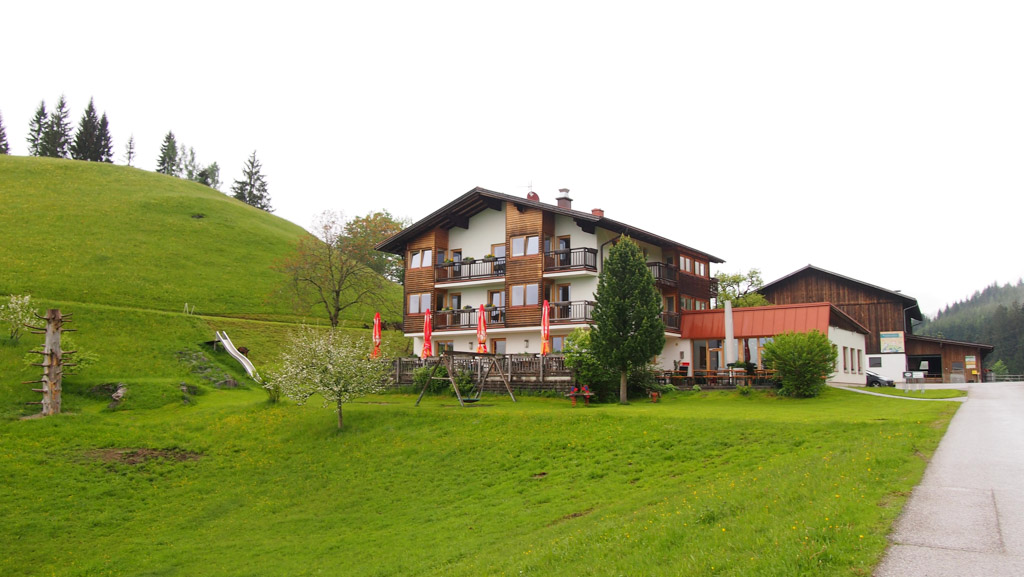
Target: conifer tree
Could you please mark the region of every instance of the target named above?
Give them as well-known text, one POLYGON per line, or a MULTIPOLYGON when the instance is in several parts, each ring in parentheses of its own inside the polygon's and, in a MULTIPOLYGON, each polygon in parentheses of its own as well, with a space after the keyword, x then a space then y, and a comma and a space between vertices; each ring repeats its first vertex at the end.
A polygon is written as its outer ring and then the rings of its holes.
POLYGON ((6 155, 10 155, 10 151, 9 144, 7 138, 5 129, 3 125, 2 115, 0 115, 0 154, 6 155))
POLYGON ((102 159, 99 149, 99 119, 96 113, 93 100, 91 98, 81 119, 73 141, 70 147, 71 157, 77 160, 98 161, 102 159))
POLYGON ((69 112, 65 98, 62 94, 55 108, 50 114, 45 126, 42 139, 41 156, 60 158, 67 158, 71 141, 71 126, 68 120, 69 112))
POLYGON ((599 275, 593 315, 592 344, 595 354, 611 369, 620 374, 620 403, 627 403, 627 376, 631 369, 643 366, 662 351, 665 341, 665 328, 661 316, 661 299, 652 275, 647 266, 640 247, 628 237, 624 236, 611 248, 599 275))
POLYGON ((219 167, 216 161, 200 170, 199 171, 194 180, 211 188, 218 189, 221 184, 219 177, 219 167))
POLYGON ((178 162, 178 147, 173 132, 169 131, 165 137, 161 146, 160 155, 157 164, 157 172, 173 176, 178 176, 177 168, 178 162))
POLYGON ((100 159, 102 162, 113 163, 113 144, 111 135, 109 129, 109 125, 106 113, 104 112, 100 119, 99 128, 99 147, 100 159))
POLYGON ((46 128, 48 117, 46 110, 45 101, 41 101, 30 124, 29 133, 27 139, 29 146, 29 154, 32 156, 42 156, 43 142, 43 138, 46 128))
POLYGON ((126 143, 125 156, 127 166, 132 166, 135 156, 135 148, 134 137, 135 136, 131 135, 128 142, 126 143))
POLYGON ((232 189, 233 197, 250 205, 268 212, 273 212, 270 203, 270 198, 265 179, 261 172, 261 164, 256 158, 256 150, 247 160, 243 170, 243 180, 235 180, 232 189))

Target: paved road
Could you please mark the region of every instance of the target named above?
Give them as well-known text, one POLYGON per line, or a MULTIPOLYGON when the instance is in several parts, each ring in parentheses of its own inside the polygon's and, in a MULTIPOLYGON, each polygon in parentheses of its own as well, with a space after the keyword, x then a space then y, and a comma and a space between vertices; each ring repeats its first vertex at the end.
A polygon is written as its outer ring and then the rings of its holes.
POLYGON ((892 543, 884 559, 875 572, 875 577, 981 577, 1024 576, 1024 383, 986 383, 969 385, 969 399, 957 412, 926 471, 921 484, 915 488, 891 536, 892 543))

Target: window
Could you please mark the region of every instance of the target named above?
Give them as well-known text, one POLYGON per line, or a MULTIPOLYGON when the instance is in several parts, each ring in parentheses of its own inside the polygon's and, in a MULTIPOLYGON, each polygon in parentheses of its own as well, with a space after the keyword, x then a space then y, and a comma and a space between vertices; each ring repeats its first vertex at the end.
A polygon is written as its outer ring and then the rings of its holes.
POLYGON ((869 357, 868 359, 869 363, 868 364, 869 368, 882 368, 882 359, 879 357, 869 357))
POLYGON ((535 305, 539 304, 539 286, 536 284, 528 284, 524 285, 513 285, 510 287, 511 293, 511 306, 522 306, 535 305))
POLYGON ((848 347, 844 346, 842 351, 843 357, 842 362, 843 370, 844 374, 849 372, 848 363, 848 347))
POLYGON ((682 310, 693 310, 694 306, 693 304, 694 300, 690 297, 682 297, 680 302, 682 310))
POLYGON ((692 259, 688 257, 681 257, 681 268, 686 272, 692 272, 692 259))
POLYGON ((863 356, 863 349, 857 349, 857 371, 859 374, 863 374, 863 362, 862 364, 863 356))
POLYGON ((700 276, 706 276, 706 264, 702 262, 695 262, 696 274, 700 276))
POLYGON ((491 344, 491 352, 494 354, 499 354, 504 355, 506 352, 506 339, 492 339, 491 344))
POLYGON ((425 267, 431 267, 433 263, 432 264, 433 253, 431 249, 424 249, 422 250, 416 250, 410 251, 409 264, 409 269, 425 267))
POLYGON ((443 341, 435 341, 434 343, 437 356, 438 355, 454 352, 454 342, 451 340, 447 340, 443 341))
POLYGON ((664 311, 670 313, 676 313, 675 300, 675 295, 671 296, 664 296, 664 311))
POLYGON ((535 234, 530 236, 517 236, 511 238, 511 257, 533 255, 538 254, 539 246, 539 239, 535 234))
POLYGON ((565 343, 565 336, 551 336, 551 351, 554 353, 558 353, 563 351, 565 343))
POLYGON ((506 255, 506 246, 503 242, 502 244, 498 244, 492 245, 491 249, 491 253, 497 258, 504 258, 506 255))
POLYGON ((409 299, 408 308, 408 314, 423 314, 431 308, 431 293, 420 293, 418 294, 410 294, 408 298, 409 299))
POLYGON ((461 293, 451 293, 449 296, 449 306, 453 309, 461 309, 462 304, 461 297, 461 293))

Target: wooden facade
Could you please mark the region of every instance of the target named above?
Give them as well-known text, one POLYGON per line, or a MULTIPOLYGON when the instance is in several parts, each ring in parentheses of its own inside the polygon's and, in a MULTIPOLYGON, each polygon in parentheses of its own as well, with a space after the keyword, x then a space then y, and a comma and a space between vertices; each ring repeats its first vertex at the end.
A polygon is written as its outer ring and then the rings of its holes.
POLYGON ((908 359, 908 370, 915 371, 921 370, 919 360, 940 359, 941 367, 936 367, 930 364, 926 373, 934 380, 941 378, 943 382, 961 382, 958 377, 962 377, 963 382, 983 382, 982 360, 995 348, 990 345, 952 341, 941 339, 912 335, 905 338, 906 352, 908 359), (972 367, 968 357, 974 357, 974 366, 972 367))
POLYGON ((835 274, 812 266, 808 266, 792 274, 764 286, 760 291, 770 303, 777 305, 824 302, 830 303, 868 329, 866 348, 867 354, 880 354, 879 332, 902 331, 911 334, 911 320, 923 318, 915 298, 835 274))

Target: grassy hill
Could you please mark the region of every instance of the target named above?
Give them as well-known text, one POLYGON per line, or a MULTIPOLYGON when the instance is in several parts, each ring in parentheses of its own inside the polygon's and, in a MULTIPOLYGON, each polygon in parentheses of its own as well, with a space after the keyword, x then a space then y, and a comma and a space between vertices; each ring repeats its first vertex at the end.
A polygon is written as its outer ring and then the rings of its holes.
POLYGON ((282 280, 270 268, 305 232, 301 227, 193 182, 128 167, 54 159, 0 156, 0 195, 3 199, 0 224, 7 248, 0 250, 0 294, 31 294, 55 300, 173 311, 181 311, 187 301, 200 313, 256 316, 293 313, 286 299, 270 297, 282 280))
MULTIPOLYGON (((228 330, 235 344, 248 346, 258 367, 274 361, 283 338, 300 322, 322 323, 320 310, 293 311, 290 299, 278 292, 285 278, 271 268, 306 232, 298 226, 196 183, 128 167, 55 159, 0 156, 0 283, 0 299, 9 294, 30 294, 37 309, 57 308, 74 313, 74 339, 80 347, 98 355, 98 362, 78 376, 67 379, 65 404, 73 408, 81 401, 73 396, 108 382, 136 383, 126 407, 147 407, 178 400, 181 382, 196 387, 209 387, 213 381, 199 374, 192 352, 207 357, 203 363, 219 377, 227 375, 246 383, 245 375, 232 359, 202 346, 218 330, 228 330), (195 315, 183 314, 185 303, 194 309, 195 315)), ((0 334, 0 415, 17 415, 34 411, 23 403, 39 398, 20 382, 38 378, 38 369, 23 364, 27 349, 40 345, 41 337, 27 334, 14 346, 4 336, 0 334)), ((351 310, 348 317, 355 328, 372 319, 372 309, 351 310)))

